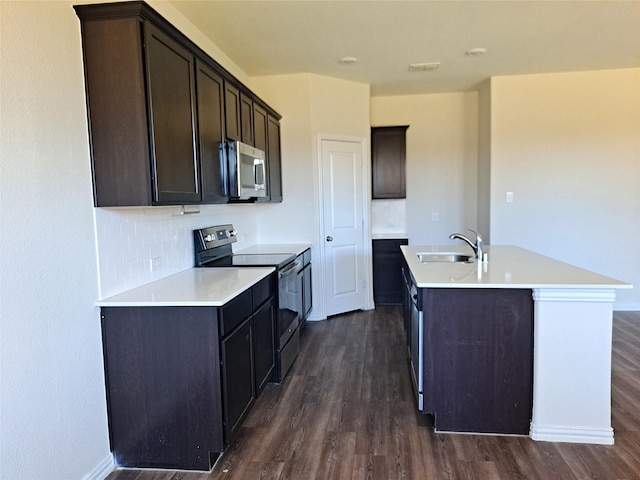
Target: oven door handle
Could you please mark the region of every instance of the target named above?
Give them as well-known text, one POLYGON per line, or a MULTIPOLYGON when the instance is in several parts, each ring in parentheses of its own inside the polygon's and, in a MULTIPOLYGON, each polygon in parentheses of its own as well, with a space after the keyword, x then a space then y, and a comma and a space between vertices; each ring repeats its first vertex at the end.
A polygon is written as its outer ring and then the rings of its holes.
POLYGON ((279 272, 279 279, 297 272, 300 266, 300 262, 298 261, 294 261, 285 269, 279 272))

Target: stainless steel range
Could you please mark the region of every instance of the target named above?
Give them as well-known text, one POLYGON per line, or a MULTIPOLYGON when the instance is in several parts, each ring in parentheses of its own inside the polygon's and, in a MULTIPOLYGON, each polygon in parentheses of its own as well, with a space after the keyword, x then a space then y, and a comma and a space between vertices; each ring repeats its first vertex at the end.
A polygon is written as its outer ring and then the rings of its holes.
POLYGON ((249 267, 268 266, 276 268, 277 276, 276 315, 277 320, 275 329, 276 371, 273 381, 281 382, 290 368, 299 352, 299 324, 303 314, 302 309, 302 292, 297 278, 302 266, 294 254, 234 254, 231 245, 237 241, 237 233, 232 224, 227 224, 194 230, 195 262, 195 267, 249 267))

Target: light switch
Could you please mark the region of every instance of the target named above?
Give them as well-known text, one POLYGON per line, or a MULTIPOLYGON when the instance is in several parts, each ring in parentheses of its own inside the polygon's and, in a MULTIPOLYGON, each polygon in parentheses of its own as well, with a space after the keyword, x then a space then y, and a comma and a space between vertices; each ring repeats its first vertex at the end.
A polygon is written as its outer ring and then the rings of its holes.
POLYGON ((506 192, 506 197, 505 195, 506 203, 513 203, 514 199, 514 193, 512 192, 506 192))

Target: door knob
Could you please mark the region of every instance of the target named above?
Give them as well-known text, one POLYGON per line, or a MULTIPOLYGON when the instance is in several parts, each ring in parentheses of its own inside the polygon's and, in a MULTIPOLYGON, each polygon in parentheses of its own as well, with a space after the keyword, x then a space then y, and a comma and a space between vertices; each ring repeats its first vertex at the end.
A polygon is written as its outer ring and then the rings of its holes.
POLYGON ((333 241, 333 237, 331 236, 327 236, 326 239, 327 242, 329 242, 333 241))

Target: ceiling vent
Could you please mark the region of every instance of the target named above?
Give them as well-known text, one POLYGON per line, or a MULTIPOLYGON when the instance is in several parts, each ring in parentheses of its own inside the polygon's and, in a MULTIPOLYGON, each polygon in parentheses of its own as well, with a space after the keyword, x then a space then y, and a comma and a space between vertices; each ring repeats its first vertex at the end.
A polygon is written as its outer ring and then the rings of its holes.
POLYGON ((430 72, 435 71, 440 67, 440 62, 433 62, 431 63, 418 63, 410 64, 408 68, 410 72, 430 72))

